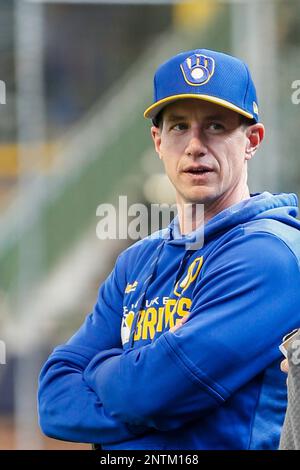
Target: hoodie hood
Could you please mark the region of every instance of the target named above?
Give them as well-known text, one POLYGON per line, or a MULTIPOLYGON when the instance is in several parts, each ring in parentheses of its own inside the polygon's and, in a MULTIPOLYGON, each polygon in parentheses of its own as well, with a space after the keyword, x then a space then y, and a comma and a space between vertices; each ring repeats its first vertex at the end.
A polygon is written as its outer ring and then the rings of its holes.
MULTIPOLYGON (((138 313, 143 307, 148 290, 155 277, 156 270, 165 249, 176 247, 176 255, 173 251, 172 257, 180 257, 180 263, 177 269, 175 282, 177 282, 182 274, 188 261, 195 253, 195 251, 206 247, 209 242, 220 237, 231 230, 241 225, 247 225, 247 231, 251 231, 251 226, 253 222, 255 226, 254 230, 258 230, 257 221, 261 220, 264 227, 267 218, 273 225, 272 232, 277 232, 272 221, 280 222, 284 224, 280 230, 280 238, 285 239, 283 228, 293 227, 300 231, 300 221, 296 219, 298 212, 298 200, 296 195, 292 193, 290 194, 282 193, 274 195, 268 192, 251 194, 249 198, 222 211, 212 218, 204 225, 187 235, 181 235, 178 218, 177 215, 165 230, 155 233, 153 238, 159 239, 158 245, 150 258, 140 283, 143 286, 135 308, 135 312, 132 329, 131 329, 129 346, 133 348, 134 340, 134 333, 139 317, 138 313)), ((266 230, 261 225, 260 230, 266 230)), ((296 242, 298 247, 298 232, 296 242)), ((170 254, 167 255, 168 259, 170 254)))
POLYGON ((197 242, 202 239, 206 242, 220 234, 221 232, 228 231, 232 228, 248 222, 260 219, 269 219, 276 220, 294 228, 300 229, 300 221, 296 218, 298 214, 298 199, 295 193, 286 193, 272 194, 266 191, 262 193, 251 194, 250 198, 225 209, 208 221, 205 225, 186 235, 181 235, 180 230, 178 216, 175 217, 168 227, 164 236, 166 243, 180 246, 197 242))

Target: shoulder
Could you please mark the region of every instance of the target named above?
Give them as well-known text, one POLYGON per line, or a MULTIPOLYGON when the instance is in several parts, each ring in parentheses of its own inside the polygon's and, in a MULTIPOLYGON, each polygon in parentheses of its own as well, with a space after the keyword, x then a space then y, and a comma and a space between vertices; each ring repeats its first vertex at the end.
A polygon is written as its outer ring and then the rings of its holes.
POLYGON ((298 230, 289 230, 281 223, 277 224, 276 221, 259 220, 247 223, 227 233, 222 239, 218 241, 208 255, 205 265, 206 269, 214 269, 218 267, 237 269, 247 271, 249 275, 260 271, 264 273, 272 273, 280 271, 284 275, 293 273, 300 273, 299 269, 300 249, 300 235, 298 230))
POLYGON ((259 219, 246 223, 243 227, 244 235, 249 236, 252 234, 259 233, 264 234, 266 244, 270 238, 275 237, 281 241, 282 250, 290 250, 294 255, 297 259, 297 260, 300 265, 300 231, 295 227, 286 224, 278 220, 268 219, 259 219))

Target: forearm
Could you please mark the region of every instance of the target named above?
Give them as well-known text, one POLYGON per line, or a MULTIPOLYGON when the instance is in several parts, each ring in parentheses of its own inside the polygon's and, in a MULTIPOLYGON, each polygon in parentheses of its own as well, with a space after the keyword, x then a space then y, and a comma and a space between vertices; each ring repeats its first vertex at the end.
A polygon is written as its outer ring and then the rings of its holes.
POLYGON ((204 415, 224 402, 228 395, 226 391, 216 385, 210 386, 188 365, 170 356, 170 351, 163 337, 160 337, 156 342, 137 350, 133 350, 123 353, 121 349, 114 349, 98 354, 91 362, 85 371, 84 376, 86 381, 101 399, 106 410, 115 418, 131 425, 143 425, 163 431, 175 429, 185 424, 204 415))
POLYGON ((39 415, 40 425, 44 433, 50 437, 58 439, 78 442, 99 443, 103 444, 117 442, 134 438, 136 434, 140 434, 140 428, 136 433, 129 430, 125 424, 113 418, 107 413, 95 392, 91 390, 83 377, 83 372, 89 360, 81 356, 72 354, 62 348, 55 351, 50 357, 41 372, 38 397, 39 405, 39 415))

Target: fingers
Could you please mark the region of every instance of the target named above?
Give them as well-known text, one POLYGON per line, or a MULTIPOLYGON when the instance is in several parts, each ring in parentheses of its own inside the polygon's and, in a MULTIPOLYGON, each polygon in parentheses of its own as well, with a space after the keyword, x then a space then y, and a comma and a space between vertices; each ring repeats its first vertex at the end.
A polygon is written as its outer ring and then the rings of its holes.
POLYGON ((285 359, 281 362, 280 367, 282 372, 288 373, 289 368, 288 363, 288 359, 285 359))

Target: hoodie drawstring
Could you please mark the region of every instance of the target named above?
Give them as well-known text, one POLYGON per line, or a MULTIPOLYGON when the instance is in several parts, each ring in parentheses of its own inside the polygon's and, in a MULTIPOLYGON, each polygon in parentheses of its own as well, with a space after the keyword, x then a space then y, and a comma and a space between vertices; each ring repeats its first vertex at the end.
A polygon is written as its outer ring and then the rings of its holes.
POLYGON ((134 317, 131 330, 130 335, 129 347, 132 348, 134 343, 134 337, 136 330, 139 318, 144 303, 147 290, 150 284, 154 274, 158 261, 160 257, 163 246, 164 246, 165 240, 163 240, 157 247, 156 251, 150 264, 151 269, 148 272, 145 278, 142 283, 143 287, 142 292, 139 297, 136 304, 135 309, 134 317))
MULTIPOLYGON (((157 247, 156 251, 152 260, 150 264, 151 270, 147 272, 147 277, 144 279, 142 292, 139 297, 136 304, 135 309, 134 317, 130 333, 129 348, 132 348, 134 344, 134 336, 136 332, 138 323, 140 316, 140 312, 142 311, 148 287, 153 279, 154 273, 164 245, 166 240, 163 240, 157 247)), ((181 260, 177 273, 174 285, 175 286, 182 274, 184 270, 186 264, 189 259, 194 252, 193 250, 189 250, 191 251, 186 251, 184 255, 181 260)))

